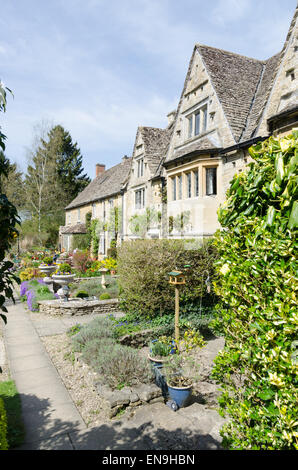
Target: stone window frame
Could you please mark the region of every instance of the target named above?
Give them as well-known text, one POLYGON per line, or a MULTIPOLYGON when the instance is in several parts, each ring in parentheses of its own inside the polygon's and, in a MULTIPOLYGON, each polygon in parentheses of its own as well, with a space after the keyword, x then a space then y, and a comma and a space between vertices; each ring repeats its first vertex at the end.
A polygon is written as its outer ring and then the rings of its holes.
MULTIPOLYGON (((203 190, 203 194, 208 197, 210 197, 217 196, 219 192, 218 183, 219 183, 218 178, 218 165, 203 165, 204 174, 203 179, 203 183, 204 185, 203 190), (210 192, 206 192, 208 191, 207 177, 208 179, 208 170, 215 170, 215 183, 214 185, 214 180, 213 182, 213 186, 215 186, 215 192, 210 192)), ((214 191, 214 187, 213 188, 213 191, 214 191)))
POLYGON ((144 157, 139 157, 141 158, 136 159, 137 171, 137 177, 140 178, 144 176, 144 166, 145 168, 144 161, 144 157))
POLYGON ((208 129, 209 120, 208 115, 208 99, 205 99, 204 101, 194 108, 191 112, 185 113, 185 140, 190 140, 199 136, 206 133, 208 129))
POLYGON ((141 188, 140 188, 136 190, 135 191, 135 209, 143 209, 145 206, 145 187, 141 188))

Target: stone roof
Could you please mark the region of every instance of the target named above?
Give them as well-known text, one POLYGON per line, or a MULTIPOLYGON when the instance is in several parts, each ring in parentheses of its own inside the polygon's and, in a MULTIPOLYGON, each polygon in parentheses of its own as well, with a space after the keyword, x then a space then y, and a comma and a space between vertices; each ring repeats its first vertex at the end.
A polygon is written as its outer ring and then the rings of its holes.
POLYGON ((171 133, 171 128, 164 129, 151 127, 139 127, 139 132, 141 133, 144 145, 144 149, 145 157, 152 175, 155 175, 157 168, 158 168, 163 157, 166 153, 170 141, 171 133))
POLYGON ((246 124, 251 108, 264 68, 264 62, 251 58, 205 45, 197 44, 196 46, 202 58, 210 77, 212 83, 234 136, 235 142, 239 142, 241 136, 246 124))
POLYGON ((261 78, 254 98, 252 104, 245 128, 244 129, 240 141, 244 141, 248 140, 254 136, 255 132, 265 106, 268 100, 270 92, 271 91, 281 58, 281 53, 279 53, 267 60, 264 65, 261 78))
POLYGON ((113 195, 119 193, 121 191, 129 173, 131 164, 131 158, 126 158, 120 163, 112 167, 96 177, 66 208, 66 210, 82 206, 113 195))
POLYGON ((183 149, 177 149, 174 151, 172 159, 174 160, 186 154, 197 151, 197 152, 201 152, 213 150, 217 148, 217 147, 211 140, 206 137, 204 137, 201 139, 193 142, 193 143, 186 146, 183 146, 183 149))
POLYGON ((267 120, 269 121, 277 119, 285 115, 296 113, 297 113, 298 109, 298 103, 289 103, 286 107, 282 108, 279 112, 274 115, 270 116, 271 117, 267 120))
POLYGON ((86 227, 84 223, 77 223, 77 224, 69 226, 65 226, 60 228, 60 233, 63 234, 85 234, 86 232, 86 227))

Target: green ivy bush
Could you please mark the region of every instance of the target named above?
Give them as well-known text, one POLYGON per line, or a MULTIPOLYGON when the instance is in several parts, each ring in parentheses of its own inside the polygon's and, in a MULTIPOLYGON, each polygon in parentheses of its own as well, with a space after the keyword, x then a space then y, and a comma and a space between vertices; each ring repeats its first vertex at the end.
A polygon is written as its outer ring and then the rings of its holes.
POLYGON ((1 397, 0 399, 0 450, 8 450, 7 433, 7 422, 6 411, 4 407, 4 403, 1 397))
POLYGON ((249 152, 254 160, 246 171, 234 177, 227 195, 227 202, 219 209, 219 221, 224 229, 216 234, 215 243, 219 256, 216 264, 219 278, 215 283, 215 291, 221 299, 213 326, 225 335, 225 348, 216 359, 213 374, 223 391, 220 401, 221 414, 230 418, 222 430, 224 445, 231 449, 252 449, 287 450, 297 448, 297 329, 297 306, 295 277, 297 273, 297 228, 298 224, 297 197, 298 131, 284 138, 271 138, 250 148, 249 152))
POLYGON ((198 312, 202 308, 215 303, 216 297, 212 290, 209 294, 206 287, 207 278, 214 279, 214 261, 216 257, 216 251, 210 242, 206 242, 201 246, 197 246, 195 241, 177 240, 137 240, 123 243, 119 249, 117 258, 121 307, 126 313, 132 314, 139 318, 152 318, 175 310, 174 305, 175 291, 173 286, 169 284, 169 273, 175 269, 184 269, 184 265, 191 265, 186 274, 186 285, 180 288, 180 300, 181 308, 190 303, 195 304, 198 312))

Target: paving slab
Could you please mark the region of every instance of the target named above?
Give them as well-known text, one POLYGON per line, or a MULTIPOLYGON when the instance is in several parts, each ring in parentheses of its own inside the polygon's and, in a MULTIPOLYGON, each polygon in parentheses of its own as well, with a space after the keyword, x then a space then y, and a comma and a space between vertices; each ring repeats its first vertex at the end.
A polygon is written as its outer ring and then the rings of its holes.
POLYGON ((74 450, 74 447, 71 441, 69 434, 61 434, 57 436, 47 439, 32 441, 25 443, 21 446, 16 449, 14 449, 15 451, 20 450, 34 450, 32 451, 41 450, 58 450, 58 451, 62 450, 69 451, 74 450))
POLYGON ((63 403, 58 406, 39 410, 37 409, 23 412, 23 417, 24 425, 26 430, 25 443, 51 438, 58 435, 72 432, 80 429, 85 430, 86 426, 79 413, 76 409, 73 403, 67 402, 68 403, 63 403))

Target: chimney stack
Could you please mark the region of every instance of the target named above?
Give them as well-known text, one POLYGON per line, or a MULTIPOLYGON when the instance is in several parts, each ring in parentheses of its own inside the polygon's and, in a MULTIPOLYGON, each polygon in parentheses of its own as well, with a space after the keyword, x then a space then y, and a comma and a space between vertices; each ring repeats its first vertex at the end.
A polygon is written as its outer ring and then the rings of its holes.
POLYGON ((105 170, 105 165, 103 164, 96 164, 96 177, 102 174, 105 170))
POLYGON ((127 155, 126 155, 125 154, 122 158, 123 163, 125 161, 129 158, 127 155))
POLYGON ((171 112, 167 114, 168 121, 168 125, 169 125, 175 120, 176 114, 176 112, 178 111, 175 110, 171 111, 171 112))

